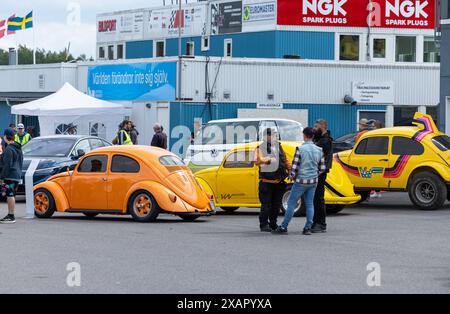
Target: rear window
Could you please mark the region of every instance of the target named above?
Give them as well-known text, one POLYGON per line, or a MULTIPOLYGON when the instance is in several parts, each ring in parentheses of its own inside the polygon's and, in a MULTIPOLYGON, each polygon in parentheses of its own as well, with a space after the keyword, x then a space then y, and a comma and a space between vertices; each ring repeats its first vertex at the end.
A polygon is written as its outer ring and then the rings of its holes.
POLYGON ((302 141, 303 139, 303 129, 301 125, 300 124, 288 121, 276 121, 280 135, 280 139, 283 141, 302 141))
POLYGON ((412 139, 403 137, 394 137, 392 147, 392 154, 395 155, 401 155, 416 156, 423 155, 424 151, 424 148, 422 144, 412 139))
POLYGON ((164 166, 185 166, 185 165, 181 159, 175 156, 164 156, 160 158, 160 163, 164 166))
POLYGON ((450 150, 450 137, 446 135, 441 135, 443 136, 438 136, 433 138, 432 141, 435 146, 442 151, 446 151, 450 150))

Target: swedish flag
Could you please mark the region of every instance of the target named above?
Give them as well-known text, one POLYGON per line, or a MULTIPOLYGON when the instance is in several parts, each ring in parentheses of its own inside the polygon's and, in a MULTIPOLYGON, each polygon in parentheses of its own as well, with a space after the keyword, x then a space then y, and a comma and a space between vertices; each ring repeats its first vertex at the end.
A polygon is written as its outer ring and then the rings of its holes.
POLYGON ((33 12, 31 11, 27 16, 23 17, 15 17, 8 20, 8 31, 17 31, 32 28, 33 26, 33 12))

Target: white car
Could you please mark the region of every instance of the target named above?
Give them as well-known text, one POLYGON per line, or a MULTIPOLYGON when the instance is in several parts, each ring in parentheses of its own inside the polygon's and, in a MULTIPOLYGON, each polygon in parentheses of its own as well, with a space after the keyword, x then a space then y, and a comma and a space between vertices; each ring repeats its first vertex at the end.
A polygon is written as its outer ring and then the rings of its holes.
POLYGON ((190 145, 187 151, 185 162, 194 172, 211 167, 219 166, 226 154, 233 149, 243 144, 254 142, 262 140, 262 134, 265 129, 270 127, 277 130, 280 140, 285 141, 299 142, 303 140, 302 131, 303 133, 303 127, 301 123, 292 120, 263 118, 259 119, 232 119, 209 121, 203 128, 201 134, 194 140, 194 145, 190 145))

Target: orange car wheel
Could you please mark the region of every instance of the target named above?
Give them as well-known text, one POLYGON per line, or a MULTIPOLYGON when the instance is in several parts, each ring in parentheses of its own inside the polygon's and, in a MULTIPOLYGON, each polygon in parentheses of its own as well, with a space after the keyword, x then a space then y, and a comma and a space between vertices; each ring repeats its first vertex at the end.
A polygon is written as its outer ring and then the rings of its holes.
POLYGON ((145 191, 139 191, 134 193, 130 199, 129 206, 129 213, 131 214, 135 221, 140 222, 152 222, 156 221, 157 217, 159 216, 160 210, 159 206, 154 198, 149 192, 145 191))
POLYGON ((52 217, 52 216, 56 210, 56 207, 54 199, 51 193, 45 189, 39 189, 34 192, 34 198, 35 216, 39 218, 48 218, 52 217))

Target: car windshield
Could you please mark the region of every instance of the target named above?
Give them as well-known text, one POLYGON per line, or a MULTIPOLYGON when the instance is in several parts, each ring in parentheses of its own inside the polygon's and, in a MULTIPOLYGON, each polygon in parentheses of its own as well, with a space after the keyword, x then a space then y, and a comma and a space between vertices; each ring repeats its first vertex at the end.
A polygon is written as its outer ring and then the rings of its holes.
POLYGON ((437 147, 442 151, 446 151, 450 150, 450 137, 446 135, 441 135, 443 136, 438 136, 433 138, 432 141, 436 147, 437 147))
POLYGON ((337 139, 336 138, 336 143, 337 142, 353 143, 353 144, 355 143, 356 135, 357 134, 351 133, 353 134, 348 134, 341 137, 337 139))
POLYGON ((73 139, 62 138, 60 139, 55 138, 41 139, 37 138, 24 145, 23 150, 24 157, 64 157, 68 156, 73 147, 77 140, 73 139))
POLYGON ((218 123, 208 124, 203 128, 202 132, 202 136, 199 136, 195 141, 195 145, 211 145, 234 144, 242 144, 254 142, 258 140, 259 121, 251 122, 240 122, 218 123))

